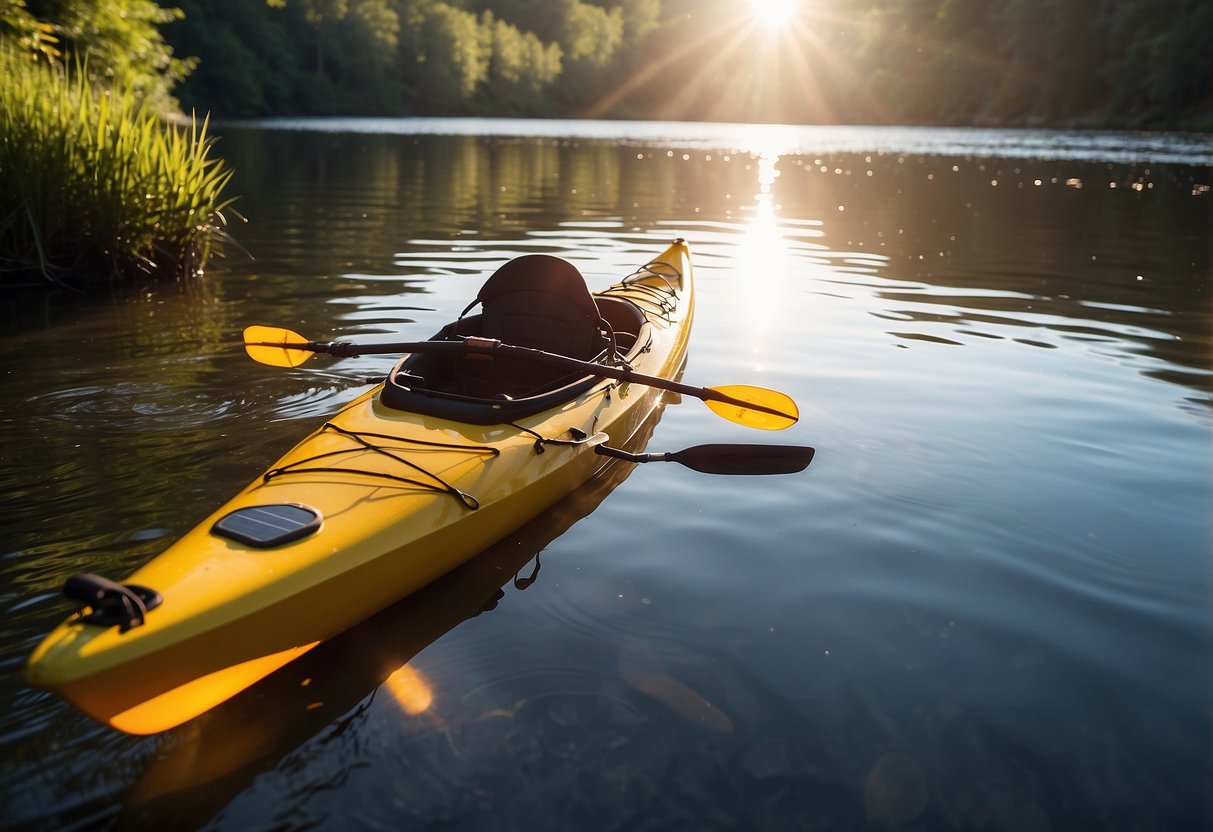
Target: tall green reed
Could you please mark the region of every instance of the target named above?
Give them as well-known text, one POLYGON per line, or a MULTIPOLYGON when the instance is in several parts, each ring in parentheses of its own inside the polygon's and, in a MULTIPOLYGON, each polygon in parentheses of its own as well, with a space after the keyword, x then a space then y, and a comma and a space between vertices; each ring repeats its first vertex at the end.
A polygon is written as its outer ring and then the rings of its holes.
POLYGON ((139 276, 182 277, 201 273, 216 244, 227 240, 225 211, 233 201, 222 195, 233 173, 220 159, 211 155, 214 139, 208 134, 208 120, 171 125, 127 89, 94 87, 84 65, 71 70, 32 61, 22 54, 0 47, 0 286, 58 283, 73 285, 139 276))

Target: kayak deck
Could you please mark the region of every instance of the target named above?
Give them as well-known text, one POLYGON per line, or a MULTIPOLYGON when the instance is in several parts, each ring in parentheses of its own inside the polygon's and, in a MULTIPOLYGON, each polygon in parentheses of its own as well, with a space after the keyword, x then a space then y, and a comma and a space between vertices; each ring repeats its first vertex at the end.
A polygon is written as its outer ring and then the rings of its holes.
MULTIPOLYGON (((94 718, 129 733, 152 733, 175 726, 218 704, 304 652, 447 573, 578 487, 606 464, 588 439, 604 432, 614 444, 625 444, 657 406, 660 394, 652 388, 590 375, 552 379, 536 388, 490 400, 452 387, 443 380, 465 374, 419 353, 402 358, 388 380, 353 400, 215 513, 127 579, 158 591, 164 602, 147 613, 145 623, 123 631, 70 618, 51 633, 30 657, 25 676, 30 683, 54 691, 94 718), (298 518, 305 531, 265 532, 262 525, 289 527, 298 518)), ((639 373, 672 379, 684 364, 693 310, 693 284, 688 247, 679 240, 643 269, 595 297, 614 336, 610 348, 639 373)), ((438 334, 437 339, 479 334, 486 325, 486 313, 461 319, 438 334)))

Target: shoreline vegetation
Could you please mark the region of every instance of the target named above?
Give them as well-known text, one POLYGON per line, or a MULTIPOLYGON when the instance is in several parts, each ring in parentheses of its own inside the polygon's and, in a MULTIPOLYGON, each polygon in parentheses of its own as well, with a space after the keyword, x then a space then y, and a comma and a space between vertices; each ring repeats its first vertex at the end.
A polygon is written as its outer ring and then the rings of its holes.
POLYGON ((213 153, 207 119, 183 118, 181 109, 228 118, 291 116, 491 116, 814 124, 1096 128, 1213 132, 1213 50, 1207 49, 1207 32, 1213 31, 1213 0, 1156 0, 1149 4, 1099 0, 800 0, 792 17, 777 26, 762 24, 759 4, 745 0, 174 0, 164 8, 154 0, 0 0, 0 288, 28 285, 81 285, 139 276, 178 277, 200 273, 217 243, 227 241, 224 192, 232 173, 213 153))
POLYGON ((171 97, 172 73, 181 67, 170 60, 161 63, 169 72, 148 73, 129 65, 138 53, 126 53, 119 62, 100 50, 64 51, 59 33, 65 29, 15 14, 23 11, 23 0, 4 0, 8 31, 0 35, 0 289, 103 286, 130 279, 178 279, 200 275, 217 245, 228 241, 225 212, 233 201, 223 196, 233 172, 213 152, 207 119, 181 118, 171 97))
POLYGON ((197 57, 198 65, 178 90, 183 104, 224 117, 321 116, 486 116, 818 124, 858 124, 1213 131, 1213 55, 1207 36, 1213 29, 1213 0, 1001 0, 783 0, 793 15, 777 25, 764 23, 757 0, 172 0, 184 13, 163 29, 176 54, 197 57))
POLYGON ((10 55, 0 55, 3 93, 0 104, 0 285, 11 288, 39 285, 81 286, 118 277, 182 278, 201 273, 216 243, 227 239, 223 192, 233 172, 211 155, 212 143, 206 119, 174 124, 140 101, 130 89, 115 85, 101 91, 94 89, 84 64, 69 73, 64 67, 39 65, 10 55))

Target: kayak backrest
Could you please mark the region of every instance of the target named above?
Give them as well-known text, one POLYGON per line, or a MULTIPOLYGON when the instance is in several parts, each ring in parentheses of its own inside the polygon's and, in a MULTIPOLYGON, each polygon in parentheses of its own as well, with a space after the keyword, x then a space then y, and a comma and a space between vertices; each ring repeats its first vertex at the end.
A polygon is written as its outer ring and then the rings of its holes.
MULTIPOLYGON (((501 266, 483 285, 475 300, 464 312, 479 303, 482 308, 478 335, 512 345, 532 348, 584 360, 592 360, 603 352, 608 341, 602 330, 605 325, 595 300, 579 271, 569 261, 550 255, 537 254, 518 257, 501 266)), ((480 356, 470 355, 463 361, 459 374, 475 394, 485 396, 503 395, 517 397, 530 391, 560 383, 566 374, 534 363, 502 358, 486 361, 480 356)))
POLYGON ((518 257, 501 266, 482 286, 473 305, 478 302, 482 307, 481 335, 510 344, 534 348, 582 359, 592 358, 601 350, 599 329, 601 316, 594 298, 577 268, 565 259, 549 255, 535 254, 518 257))

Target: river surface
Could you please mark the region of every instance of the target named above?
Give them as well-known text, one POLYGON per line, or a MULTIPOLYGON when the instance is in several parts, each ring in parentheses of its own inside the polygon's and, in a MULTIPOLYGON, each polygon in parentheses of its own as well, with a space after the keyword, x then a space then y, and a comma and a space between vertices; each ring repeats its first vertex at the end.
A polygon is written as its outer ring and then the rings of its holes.
POLYGON ((0 827, 16 829, 641 829, 1198 830, 1213 824, 1213 648, 1210 567, 1213 545, 1213 137, 571 122, 368 120, 221 125, 218 150, 235 168, 234 246, 195 285, 134 287, 102 297, 0 297, 0 517, 0 827), (673 465, 618 466, 462 569, 311 653, 206 715, 157 737, 118 735, 20 681, 25 656, 70 609, 58 587, 85 569, 121 578, 187 531, 391 364, 391 357, 314 361, 287 371, 246 360, 239 334, 251 322, 287 326, 313 338, 421 340, 460 312, 492 269, 519 253, 549 252, 571 259, 598 289, 643 263, 677 236, 691 243, 700 293, 685 382, 756 384, 788 392, 801 404, 801 422, 779 435, 745 430, 685 397, 653 424, 649 451, 717 442, 784 442, 817 447, 811 468, 796 476, 716 478, 673 465))

